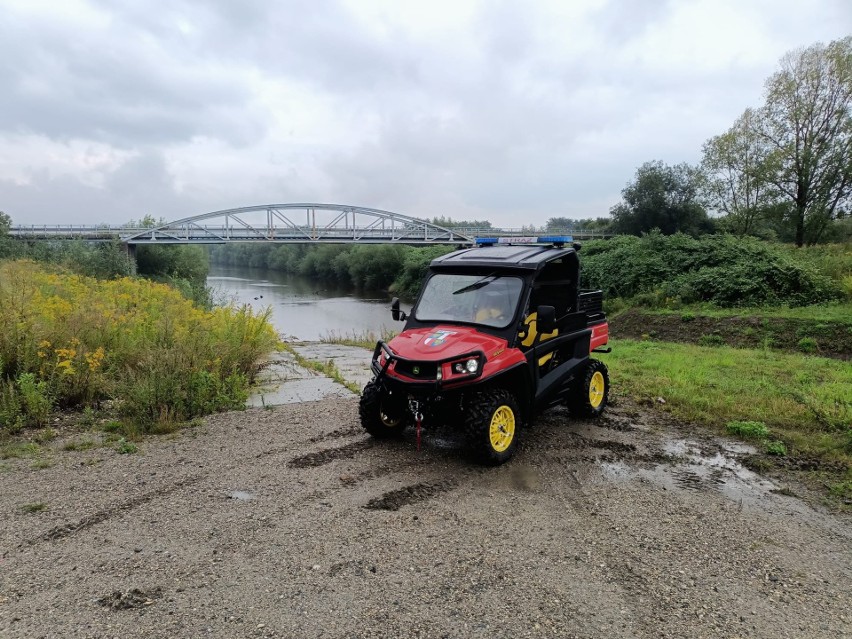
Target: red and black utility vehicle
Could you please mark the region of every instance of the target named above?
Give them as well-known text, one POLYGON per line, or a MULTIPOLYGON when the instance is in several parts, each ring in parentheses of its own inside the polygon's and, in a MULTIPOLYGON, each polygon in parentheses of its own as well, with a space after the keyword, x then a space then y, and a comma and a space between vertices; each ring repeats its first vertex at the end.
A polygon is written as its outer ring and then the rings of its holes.
POLYGON ((510 459, 516 447, 518 430, 544 410, 565 403, 574 415, 593 418, 601 414, 607 405, 609 382, 606 365, 590 356, 592 352, 607 352, 608 326, 602 307, 602 292, 580 290, 579 246, 566 236, 535 238, 480 238, 476 247, 459 250, 433 260, 417 300, 409 316, 400 310, 398 298, 392 301, 393 319, 407 321, 402 332, 387 343, 379 340, 372 358, 373 379, 365 387, 360 400, 360 418, 364 429, 379 439, 399 435, 407 424, 463 429, 474 451, 484 463, 498 464, 510 459))

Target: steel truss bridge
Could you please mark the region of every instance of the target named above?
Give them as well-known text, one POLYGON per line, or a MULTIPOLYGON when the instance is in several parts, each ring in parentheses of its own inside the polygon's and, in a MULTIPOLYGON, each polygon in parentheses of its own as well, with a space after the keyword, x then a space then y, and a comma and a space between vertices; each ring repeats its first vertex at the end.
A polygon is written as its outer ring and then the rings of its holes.
MULTIPOLYGON (((470 228, 446 228, 421 219, 373 208, 333 204, 290 203, 253 206, 217 211, 185 218, 148 228, 101 225, 52 225, 12 226, 9 235, 24 240, 63 240, 108 241, 117 239, 128 245, 155 244, 219 244, 235 242, 257 242, 315 244, 324 243, 393 243, 413 245, 444 244, 472 244, 477 236, 500 237, 530 235, 529 231, 520 229, 470 228)), ((578 239, 604 236, 580 231, 565 231, 578 239)))

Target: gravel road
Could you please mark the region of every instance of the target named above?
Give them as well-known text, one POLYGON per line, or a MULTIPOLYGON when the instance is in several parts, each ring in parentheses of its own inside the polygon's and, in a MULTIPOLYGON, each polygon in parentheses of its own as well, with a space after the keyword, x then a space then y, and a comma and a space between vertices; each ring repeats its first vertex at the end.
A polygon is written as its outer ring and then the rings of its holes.
POLYGON ((137 454, 121 455, 109 448, 56 451, 50 468, 35 469, 25 460, 8 460, 0 477, 0 636, 5 637, 640 637, 701 637, 832 638, 852 636, 852 527, 849 517, 821 512, 795 497, 775 492, 784 486, 749 473, 735 460, 745 449, 665 423, 656 411, 623 403, 598 422, 569 421, 565 412, 552 412, 528 432, 514 461, 499 468, 476 468, 449 435, 426 437, 418 453, 412 432, 399 442, 375 442, 361 432, 355 398, 296 404, 217 415, 196 428, 143 441, 137 454))

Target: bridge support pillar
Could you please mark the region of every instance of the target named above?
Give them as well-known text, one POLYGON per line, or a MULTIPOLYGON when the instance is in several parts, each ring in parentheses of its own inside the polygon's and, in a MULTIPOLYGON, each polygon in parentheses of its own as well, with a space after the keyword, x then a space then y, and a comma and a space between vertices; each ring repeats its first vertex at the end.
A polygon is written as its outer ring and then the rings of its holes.
POLYGON ((135 262, 136 260, 137 249, 137 245, 135 244, 126 243, 125 246, 126 251, 129 257, 135 262))

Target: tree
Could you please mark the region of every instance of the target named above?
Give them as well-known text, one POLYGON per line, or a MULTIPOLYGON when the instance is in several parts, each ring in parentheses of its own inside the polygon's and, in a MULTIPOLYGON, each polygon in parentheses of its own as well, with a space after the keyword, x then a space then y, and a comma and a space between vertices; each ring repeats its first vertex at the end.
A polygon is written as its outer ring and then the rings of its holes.
POLYGON ((669 166, 660 161, 652 161, 644 164, 638 168, 635 179, 622 190, 623 201, 609 210, 613 218, 613 227, 616 232, 639 235, 656 228, 666 235, 682 232, 695 235, 712 230, 712 225, 700 200, 699 195, 702 183, 702 176, 699 170, 684 163, 673 166, 669 166))
POLYGON ((739 133, 740 139, 756 137, 767 152, 759 165, 757 176, 777 189, 779 199, 790 203, 796 246, 817 242, 838 214, 847 212, 852 198, 852 35, 825 45, 819 43, 805 49, 790 52, 781 59, 780 70, 767 79, 765 104, 739 133))
POLYGON ((703 147, 703 159, 701 168, 706 178, 702 186, 704 197, 712 208, 726 214, 727 229, 738 235, 754 234, 758 223, 777 202, 778 191, 767 178, 764 168, 770 149, 763 137, 756 133, 757 113, 752 109, 747 109, 727 132, 708 140, 703 147))
POLYGON ((575 220, 565 217, 552 217, 547 220, 545 224, 545 230, 549 231, 553 230, 572 229, 575 225, 575 220))
POLYGON ((12 223, 10 216, 2 211, 0 211, 0 236, 7 235, 11 227, 12 223))
POLYGON ((491 222, 486 220, 454 220, 448 217, 441 216, 431 218, 431 223, 438 226, 450 229, 455 228, 467 228, 488 229, 492 228, 491 222))

